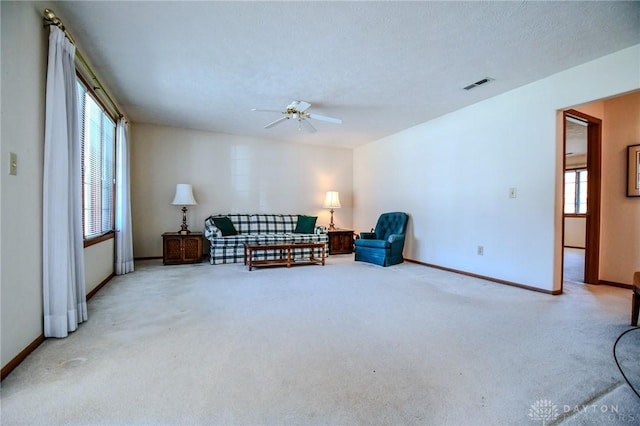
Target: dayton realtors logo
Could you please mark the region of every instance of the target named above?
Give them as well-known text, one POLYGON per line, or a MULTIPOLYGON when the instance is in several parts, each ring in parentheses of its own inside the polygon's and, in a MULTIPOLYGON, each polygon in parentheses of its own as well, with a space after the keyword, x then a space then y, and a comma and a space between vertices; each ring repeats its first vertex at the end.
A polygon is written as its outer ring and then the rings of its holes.
POLYGON ((532 420, 537 422, 540 421, 542 422, 542 426, 546 426, 551 422, 557 419, 559 415, 559 411, 557 406, 552 401, 548 400, 538 400, 533 404, 529 410, 529 415, 532 420))
POLYGON ((529 407, 529 416, 533 422, 541 422, 542 426, 546 426, 557 421, 564 421, 570 417, 577 416, 587 417, 594 421, 597 416, 597 422, 604 423, 618 423, 627 422, 632 423, 637 421, 637 416, 632 413, 628 413, 620 412, 618 405, 597 405, 593 404, 585 405, 563 405, 561 411, 558 405, 549 400, 539 400, 529 407))

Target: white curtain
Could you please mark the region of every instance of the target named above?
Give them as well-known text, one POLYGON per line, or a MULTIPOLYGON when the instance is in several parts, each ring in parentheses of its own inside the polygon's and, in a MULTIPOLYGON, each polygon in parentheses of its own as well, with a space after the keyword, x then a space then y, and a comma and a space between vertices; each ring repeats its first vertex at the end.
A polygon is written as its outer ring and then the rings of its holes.
POLYGON ((84 263, 82 220, 81 152, 76 81, 74 61, 75 57, 75 46, 68 40, 60 29, 52 25, 50 29, 46 92, 43 193, 43 275, 44 337, 65 337, 77 328, 79 324, 88 319, 87 311, 84 263))
POLYGON ((116 215, 115 224, 116 228, 115 243, 115 275, 121 275, 134 271, 130 199, 130 175, 129 158, 128 135, 128 126, 125 118, 120 118, 117 124, 116 133, 116 151, 117 155, 116 168, 116 215))

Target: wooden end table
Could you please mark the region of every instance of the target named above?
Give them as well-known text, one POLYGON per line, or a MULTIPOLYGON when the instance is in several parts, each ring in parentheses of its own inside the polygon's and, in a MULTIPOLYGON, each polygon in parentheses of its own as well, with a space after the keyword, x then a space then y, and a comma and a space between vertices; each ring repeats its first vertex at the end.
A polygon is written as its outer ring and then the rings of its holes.
POLYGON ((202 259, 203 236, 202 232, 193 232, 186 234, 182 234, 179 232, 167 232, 162 234, 163 240, 163 264, 168 265, 173 264, 199 263, 202 259))
POLYGON ((349 254, 353 252, 354 238, 353 236, 354 232, 353 230, 345 229, 337 229, 328 231, 329 243, 329 254, 333 255, 338 254, 349 254))

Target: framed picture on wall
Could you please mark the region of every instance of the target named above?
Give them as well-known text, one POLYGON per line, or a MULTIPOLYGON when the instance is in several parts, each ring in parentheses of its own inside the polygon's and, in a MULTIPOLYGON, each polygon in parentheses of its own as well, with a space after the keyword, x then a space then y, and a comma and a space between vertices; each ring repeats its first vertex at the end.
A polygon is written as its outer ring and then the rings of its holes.
POLYGON ((627 167, 627 197, 640 197, 640 144, 635 145, 631 145, 627 147, 627 158, 628 162, 627 167))

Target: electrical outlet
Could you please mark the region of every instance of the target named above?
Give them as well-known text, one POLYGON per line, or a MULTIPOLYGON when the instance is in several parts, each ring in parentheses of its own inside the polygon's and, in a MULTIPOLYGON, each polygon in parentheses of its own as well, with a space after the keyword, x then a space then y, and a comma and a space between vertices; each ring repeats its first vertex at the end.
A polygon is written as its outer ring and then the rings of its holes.
POLYGON ((515 199, 516 197, 517 199, 517 189, 516 187, 513 187, 509 188, 509 198, 515 199))
POLYGON ((9 162, 8 167, 9 175, 17 175, 17 154, 13 153, 14 152, 9 152, 9 159, 8 157, 9 162))
POLYGON ((484 255, 484 247, 482 245, 478 245, 477 248, 477 255, 482 256, 484 255))

